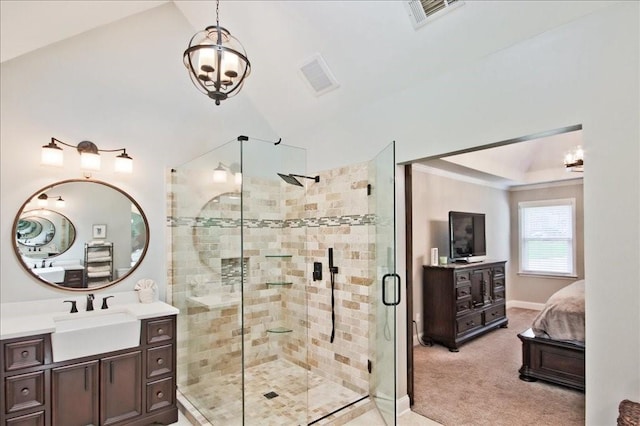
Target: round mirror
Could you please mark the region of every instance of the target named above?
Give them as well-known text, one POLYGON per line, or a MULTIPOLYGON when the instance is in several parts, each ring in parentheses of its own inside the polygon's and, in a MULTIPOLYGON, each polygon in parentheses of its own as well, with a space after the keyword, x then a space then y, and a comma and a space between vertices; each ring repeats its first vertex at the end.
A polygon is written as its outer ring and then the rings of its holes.
POLYGON ((239 238, 240 229, 237 225, 241 217, 241 194, 238 192, 227 192, 218 195, 206 202, 198 214, 199 222, 192 230, 193 245, 198 254, 201 263, 212 270, 216 271, 220 271, 220 259, 210 254, 215 241, 224 241, 235 240, 235 236, 239 238))
POLYGON ((27 199, 17 214, 13 226, 13 235, 15 252, 26 271, 42 282, 62 289, 91 291, 109 286, 121 280, 131 273, 142 261, 148 247, 149 237, 149 228, 147 220, 139 204, 122 190, 104 182, 83 180, 67 180, 42 188, 27 199), (55 199, 55 206, 47 204, 55 199))

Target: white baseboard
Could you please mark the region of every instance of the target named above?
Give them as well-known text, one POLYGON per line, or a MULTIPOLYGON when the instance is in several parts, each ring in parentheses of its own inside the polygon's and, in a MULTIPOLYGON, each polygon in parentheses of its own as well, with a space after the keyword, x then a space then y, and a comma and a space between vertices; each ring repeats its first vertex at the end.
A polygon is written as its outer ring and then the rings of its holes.
POLYGON ((410 400, 407 394, 405 394, 405 395, 401 397, 396 399, 396 416, 399 417, 406 413, 411 411, 410 404, 410 400))
POLYGON ((519 308, 535 310, 541 311, 544 308, 545 304, 543 303, 538 303, 522 301, 515 300, 511 300, 506 302, 506 308, 519 308))

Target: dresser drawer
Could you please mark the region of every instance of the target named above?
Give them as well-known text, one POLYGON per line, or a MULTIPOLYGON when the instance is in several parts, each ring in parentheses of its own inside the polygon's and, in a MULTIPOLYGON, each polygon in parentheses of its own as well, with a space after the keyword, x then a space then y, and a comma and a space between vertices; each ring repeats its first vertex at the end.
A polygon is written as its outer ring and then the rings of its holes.
POLYGON ((482 313, 475 313, 456 319, 457 327, 457 333, 460 334, 473 330, 482 326, 482 313))
POLYGON ((153 348, 147 350, 147 378, 151 378, 172 372, 173 368, 173 345, 167 345, 153 348))
POLYGON ((494 277, 504 277, 505 273, 505 269, 504 266, 495 266, 493 269, 493 273, 494 277))
POLYGON ((22 410, 45 406, 44 384, 45 380, 45 371, 38 372, 14 376, 5 378, 6 406, 6 413, 9 414, 22 410))
POLYGON ((494 291, 494 302, 503 302, 505 298, 505 292, 503 288, 502 290, 498 291, 494 291))
POLYGON ((465 271, 463 272, 456 272, 455 275, 455 279, 456 285, 463 285, 470 281, 470 273, 469 271, 465 271))
POLYGON ((456 315, 459 315, 457 316, 468 314, 472 307, 472 302, 471 297, 467 297, 466 299, 456 301, 456 315))
POLYGON ((165 318, 158 320, 152 320, 147 323, 147 344, 159 343, 172 340, 175 332, 174 327, 174 318, 165 318))
POLYGON ((471 289, 470 285, 464 285, 466 286, 458 287, 456 289, 456 299, 460 300, 471 295, 471 289))
POLYGON ((11 418, 13 419, 7 419, 6 424, 8 426, 45 426, 45 412, 43 411, 38 412, 22 416, 11 418))
POLYGON ((169 378, 148 383, 146 390, 146 402, 147 412, 151 412, 174 404, 175 394, 175 389, 172 378, 169 378))
POLYGON ((506 315, 505 304, 501 304, 487 309, 484 313, 485 317, 483 323, 488 324, 494 321, 504 318, 506 315))
POLYGON ((45 341, 44 336, 40 338, 33 338, 26 340, 19 341, 11 343, 7 343, 4 345, 5 357, 5 371, 11 371, 29 367, 39 366, 44 364, 45 356, 45 341))

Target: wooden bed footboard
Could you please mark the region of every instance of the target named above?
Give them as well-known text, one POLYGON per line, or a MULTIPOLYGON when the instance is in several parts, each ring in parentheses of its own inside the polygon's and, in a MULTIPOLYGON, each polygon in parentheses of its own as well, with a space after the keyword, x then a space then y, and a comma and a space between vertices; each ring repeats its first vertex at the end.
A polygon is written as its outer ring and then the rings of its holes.
POLYGON ((541 380, 585 391, 585 347, 567 342, 544 338, 539 338, 535 336, 531 328, 527 330, 517 335, 522 342, 522 353, 523 363, 519 371, 521 380, 528 381, 541 380))

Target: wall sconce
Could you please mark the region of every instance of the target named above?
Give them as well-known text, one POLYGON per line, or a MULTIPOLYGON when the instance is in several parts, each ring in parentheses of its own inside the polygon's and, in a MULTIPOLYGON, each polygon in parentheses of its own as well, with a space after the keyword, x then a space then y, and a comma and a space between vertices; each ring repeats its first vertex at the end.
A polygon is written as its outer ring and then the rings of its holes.
POLYGON ((574 150, 567 153, 564 158, 564 163, 566 171, 577 172, 584 172, 584 152, 581 146, 577 146, 574 150))
POLYGON ((58 208, 64 208, 66 204, 65 200, 60 196, 48 196, 47 194, 43 193, 37 197, 36 202, 37 206, 41 208, 45 208, 48 207, 48 202, 49 198, 57 198, 55 201, 55 206, 58 208))
POLYGON ((228 180, 228 174, 230 173, 234 175, 234 181, 236 185, 242 185, 242 173, 238 170, 239 168, 235 163, 230 166, 228 166, 220 162, 219 161, 219 165, 214 169, 213 174, 213 183, 226 183, 228 180))
POLYGON ((100 149, 93 143, 89 141, 82 141, 76 146, 71 145, 52 137, 50 143, 42 147, 41 156, 41 164, 61 167, 63 164, 63 151, 61 147, 56 144, 56 142, 69 147, 76 148, 80 156, 81 168, 85 170, 99 171, 101 167, 100 160, 100 152, 123 152, 116 156, 115 160, 114 171, 122 173, 132 173, 132 158, 126 152, 125 148, 109 150, 104 149, 100 149))

